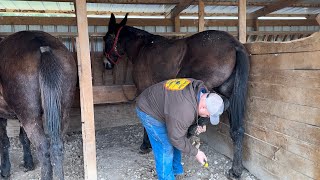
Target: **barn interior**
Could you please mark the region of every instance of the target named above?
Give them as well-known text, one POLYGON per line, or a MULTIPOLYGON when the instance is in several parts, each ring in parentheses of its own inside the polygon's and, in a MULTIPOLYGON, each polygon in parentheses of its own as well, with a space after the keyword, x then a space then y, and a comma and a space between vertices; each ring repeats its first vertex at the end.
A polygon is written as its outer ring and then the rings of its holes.
MULTIPOLYGON (((247 109, 245 117, 244 165, 250 174, 246 172, 244 177, 248 179, 320 179, 320 158, 320 108, 320 71, 320 44, 320 2, 316 0, 160 0, 89 0, 85 1, 76 0, 12 1, 0 1, 0 37, 4 38, 15 32, 26 30, 38 30, 47 32, 57 37, 74 55, 79 65, 89 69, 78 80, 90 91, 81 91, 80 85, 70 116, 71 122, 69 132, 74 134, 69 137, 77 137, 77 147, 81 147, 81 135, 76 133, 82 130, 82 134, 97 132, 97 136, 107 130, 131 131, 139 134, 131 144, 138 147, 141 134, 134 127, 141 131, 140 122, 136 116, 134 99, 136 91, 131 75, 132 69, 130 62, 124 59, 112 70, 106 70, 103 66, 104 47, 103 38, 107 31, 110 16, 113 12, 119 22, 129 12, 127 25, 170 38, 183 38, 204 30, 217 30, 226 31, 238 38, 246 47, 250 55, 251 67, 248 88, 247 109), (80 33, 87 38, 89 44, 81 46, 89 52, 77 52, 81 42, 80 33), (93 112, 85 113, 84 107, 92 107, 93 112), (84 22, 78 17, 87 18, 84 22), (78 28, 87 30, 80 32, 78 28)), ((226 157, 225 161, 229 161, 229 168, 233 150, 229 132, 228 116, 224 115, 224 119, 218 126, 212 127, 201 138, 207 149, 212 149, 226 157)), ((111 175, 106 178, 101 175, 97 177, 101 169, 94 160, 96 149, 89 149, 79 152, 84 154, 79 166, 85 163, 84 172, 79 178, 90 179, 106 179, 115 177, 111 166, 105 171, 111 175)), ((214 169, 205 175, 206 171, 200 168, 200 176, 191 173, 184 179, 225 179, 224 172, 215 176, 214 169)), ((10 137, 17 137, 19 133, 19 120, 8 121, 7 131, 10 137)), ((95 136, 87 135, 88 139, 83 139, 83 146, 96 146, 98 150, 103 146, 96 144, 95 136)), ((154 172, 144 175, 132 173, 126 174, 134 179, 154 178, 154 172)), ((152 159, 152 154, 142 157, 143 160, 152 159)), ((130 140, 135 135, 131 134, 125 137, 130 140)), ((123 142, 114 136, 114 141, 123 142)), ((101 159, 98 163, 109 163, 101 159)), ((118 179, 126 179, 119 175, 118 179)), ((100 154, 107 153, 103 150, 100 154)), ((102 141, 102 137, 96 137, 102 141)), ((128 169, 119 165, 123 169, 128 169)))

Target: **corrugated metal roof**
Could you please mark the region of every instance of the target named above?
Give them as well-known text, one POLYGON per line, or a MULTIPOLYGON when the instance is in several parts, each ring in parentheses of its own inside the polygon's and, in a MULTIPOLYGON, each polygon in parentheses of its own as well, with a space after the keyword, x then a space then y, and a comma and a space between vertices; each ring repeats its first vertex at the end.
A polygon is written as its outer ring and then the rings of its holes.
MULTIPOLYGON (((9 15, 13 13, 16 15, 28 15, 47 16, 52 15, 67 16, 74 13, 74 7, 73 2, 53 2, 31 1, 0 1, 0 16, 9 15)), ((135 15, 164 15, 169 13, 176 5, 164 4, 118 4, 96 3, 87 3, 87 9, 91 14, 104 15, 109 15, 111 12, 120 14, 128 12, 129 14, 132 13, 135 15)), ((320 13, 320 0, 305 0, 299 4, 307 3, 312 5, 313 4, 318 7, 288 7, 284 8, 270 14, 274 15, 279 14, 286 14, 290 15, 299 14, 307 14, 311 15, 320 13)), ((238 6, 226 6, 206 5, 205 8, 205 13, 221 15, 234 14, 238 12, 238 6)), ((183 10, 181 14, 194 14, 198 12, 198 5, 192 5, 187 8, 183 10)), ((252 2, 259 3, 276 3, 278 0, 247 0, 248 3, 252 2)), ((259 9, 263 8, 263 6, 247 6, 247 13, 252 13, 259 9)), ((238 2, 234 0, 215 1, 211 2, 238 2)))

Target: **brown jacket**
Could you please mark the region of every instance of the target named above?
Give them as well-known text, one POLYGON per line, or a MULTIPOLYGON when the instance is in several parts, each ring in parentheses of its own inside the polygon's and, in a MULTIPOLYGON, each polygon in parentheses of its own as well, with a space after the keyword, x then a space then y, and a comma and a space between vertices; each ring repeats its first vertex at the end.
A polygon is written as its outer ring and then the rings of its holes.
POLYGON ((178 79, 167 80, 151 86, 143 91, 138 98, 137 102, 137 106, 140 110, 161 121, 165 122, 167 129, 169 138, 173 146, 185 153, 196 156, 198 150, 191 145, 190 141, 186 137, 187 132, 189 127, 198 119, 198 104, 200 91, 204 92, 208 91, 203 82, 202 81, 189 78, 184 78, 178 79))

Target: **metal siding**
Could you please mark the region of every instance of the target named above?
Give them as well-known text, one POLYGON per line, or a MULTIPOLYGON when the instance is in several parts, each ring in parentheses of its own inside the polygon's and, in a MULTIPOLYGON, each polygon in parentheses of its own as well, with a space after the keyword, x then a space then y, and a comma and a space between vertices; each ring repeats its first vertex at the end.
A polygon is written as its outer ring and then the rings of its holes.
POLYGON ((43 27, 43 31, 48 32, 56 32, 56 26, 52 25, 44 25, 43 27))
POLYGON ((63 26, 59 25, 57 26, 56 27, 56 31, 54 32, 68 32, 68 26, 63 26))
POLYGON ((28 30, 41 30, 41 29, 40 25, 28 25, 28 30))
POLYGON ((174 32, 174 27, 172 26, 166 26, 166 32, 174 32))
POLYGON ((180 27, 180 32, 188 32, 187 29, 187 27, 180 27))
POLYGON ((155 32, 159 32, 164 33, 166 32, 166 26, 156 26, 155 28, 155 32))
POLYGON ((25 25, 14 25, 13 27, 13 31, 16 32, 20 31, 27 30, 27 26, 25 25))
POLYGON ((144 30, 152 33, 152 32, 156 32, 156 27, 154 26, 146 26, 145 25, 144 30))
POLYGON ((191 26, 193 27, 187 27, 187 32, 198 32, 198 27, 197 27, 191 26))
POLYGON ((0 25, 0 32, 12 32, 12 26, 10 25, 0 25))

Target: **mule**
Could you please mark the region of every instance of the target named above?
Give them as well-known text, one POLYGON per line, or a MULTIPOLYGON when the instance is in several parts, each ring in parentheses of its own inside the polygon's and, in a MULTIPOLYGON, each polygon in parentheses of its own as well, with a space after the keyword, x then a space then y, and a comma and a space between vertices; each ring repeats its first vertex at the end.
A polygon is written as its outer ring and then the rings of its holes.
MULTIPOLYGON (((132 74, 134 83, 136 85, 138 94, 148 87, 154 84, 167 79, 186 77, 202 80, 209 89, 214 91, 225 97, 230 103, 228 110, 230 129, 230 134, 234 144, 234 153, 232 167, 228 173, 230 178, 240 178, 243 169, 242 162, 242 147, 244 132, 243 120, 245 108, 249 70, 249 60, 248 55, 243 45, 231 35, 226 32, 213 30, 200 32, 189 37, 181 39, 168 39, 158 35, 154 35, 143 30, 128 26, 126 26, 127 19, 127 15, 120 23, 116 23, 115 17, 112 13, 108 27, 108 31, 104 37, 105 45, 105 68, 111 69, 125 56, 133 63, 133 70, 132 74)), ((148 152, 151 147, 146 131, 144 131, 144 137, 143 142, 140 148, 142 152, 148 152)))
POLYGON ((62 136, 67 128, 68 123, 67 120, 69 109, 72 103, 76 85, 77 73, 76 64, 74 58, 64 45, 56 38, 44 32, 38 31, 23 31, 12 34, 0 42, 0 137, 1 159, 1 177, 9 178, 11 166, 9 158, 9 147, 10 145, 6 130, 7 119, 18 119, 21 124, 20 134, 19 136, 23 146, 24 156, 24 167, 28 170, 32 170, 34 166, 33 160, 30 149, 30 139, 35 148, 41 168, 41 180, 49 180, 53 179, 53 168, 55 174, 58 179, 64 179, 63 164, 63 140, 62 136))

